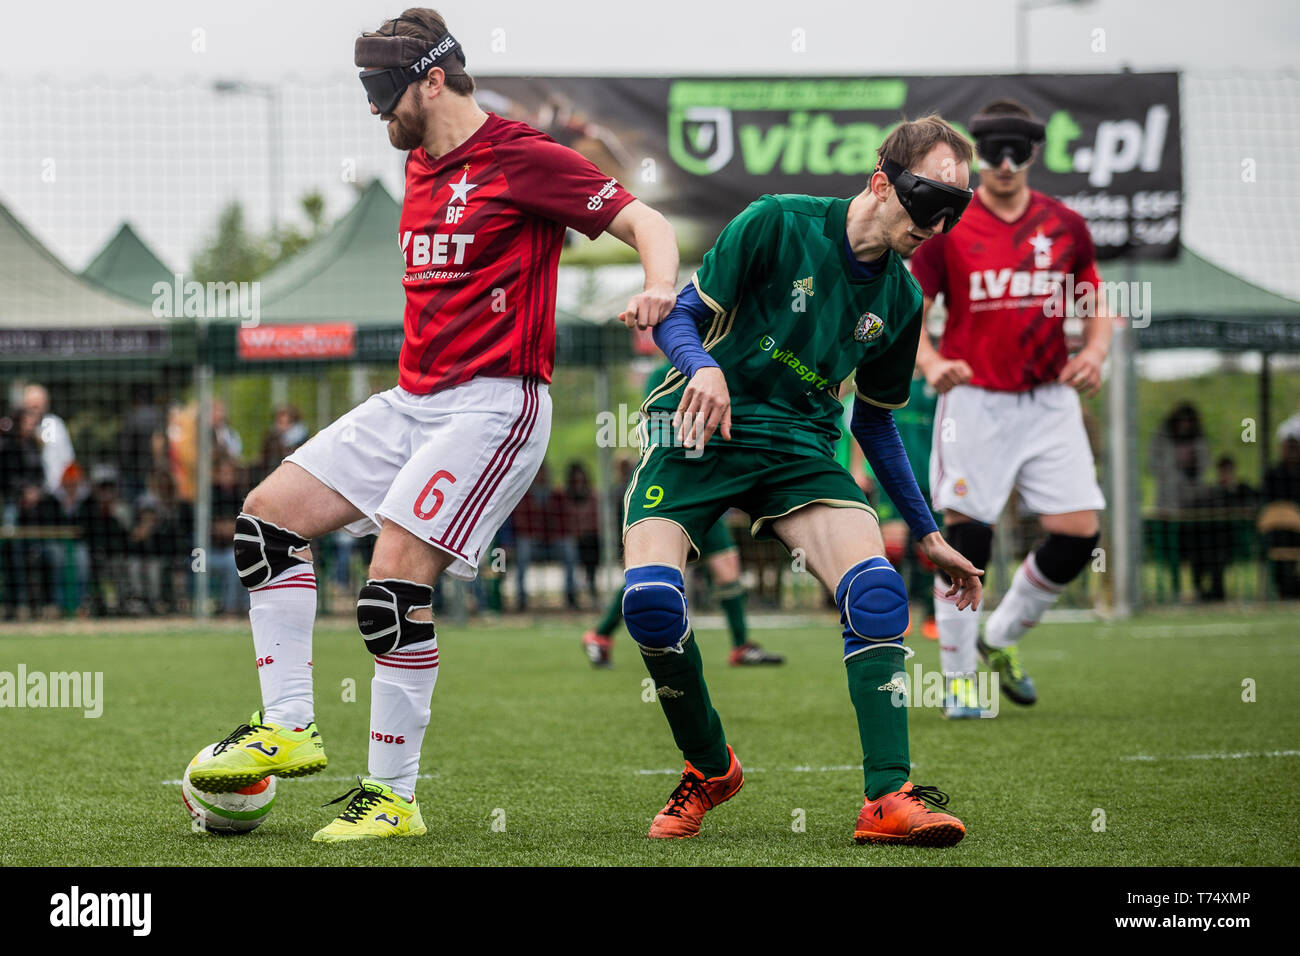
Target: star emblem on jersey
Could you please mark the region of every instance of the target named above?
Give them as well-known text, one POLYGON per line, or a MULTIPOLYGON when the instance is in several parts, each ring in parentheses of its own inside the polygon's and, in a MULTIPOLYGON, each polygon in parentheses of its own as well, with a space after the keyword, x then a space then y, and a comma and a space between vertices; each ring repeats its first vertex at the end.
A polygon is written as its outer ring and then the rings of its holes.
POLYGON ((449 187, 453 193, 448 203, 449 206, 459 201, 463 205, 467 204, 468 191, 477 187, 478 184, 468 183, 468 170, 466 167, 459 182, 449 182, 449 187))
POLYGON ((863 342, 875 341, 882 333, 884 328, 884 319, 870 312, 866 312, 860 318, 854 330, 853 336, 856 341, 863 342))
POLYGON ((1041 228, 1028 240, 1034 250, 1035 258, 1035 266, 1041 268, 1049 268, 1051 261, 1051 249, 1053 240, 1043 234, 1041 228))

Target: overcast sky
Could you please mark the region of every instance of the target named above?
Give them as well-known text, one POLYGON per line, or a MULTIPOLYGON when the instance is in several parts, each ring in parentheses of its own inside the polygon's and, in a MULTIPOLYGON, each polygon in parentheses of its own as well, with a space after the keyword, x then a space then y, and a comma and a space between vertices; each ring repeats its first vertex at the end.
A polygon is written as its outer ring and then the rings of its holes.
MULTIPOLYGON (((63 0, 54 8, 6 3, 0 38, 0 199, 71 267, 80 269, 126 218, 171 266, 185 269, 224 202, 241 198, 257 226, 265 227, 268 191, 265 104, 253 97, 213 95, 212 80, 232 78, 275 84, 284 94, 284 213, 306 189, 324 189, 331 219, 345 211, 353 193, 339 176, 340 164, 354 163, 360 181, 376 175, 400 195, 401 159, 367 111, 351 60, 353 38, 403 8, 390 0, 120 0, 63 0)), ((468 52, 468 67, 476 74, 599 74, 886 75, 1015 71, 1017 0, 934 0, 882 3, 875 0, 661 0, 637 3, 582 0, 475 2, 452 0, 438 5, 468 52)), ((1279 267, 1298 258, 1300 85, 1287 79, 1261 98, 1244 85, 1248 110, 1213 86, 1197 103, 1184 102, 1184 169, 1189 192, 1184 227, 1188 244, 1210 253, 1277 289, 1300 295, 1300 270, 1279 267), (1224 205, 1258 204, 1233 235, 1219 226, 1224 205), (1235 182, 1242 157, 1260 157, 1261 177, 1247 189, 1235 182), (1235 143, 1217 134, 1193 146, 1196 135, 1241 118, 1235 143)), ((1091 72, 1178 69, 1196 76, 1296 69, 1300 44, 1300 2, 1291 0, 1099 0, 1037 9, 1026 14, 1028 72, 1091 72)))
MULTIPOLYGON (((1015 66, 1016 0, 894 0, 642 0, 633 3, 604 0, 497 0, 449 0, 436 5, 469 52, 469 67, 480 72, 766 73, 1007 71, 1015 66), (793 52, 791 39, 795 29, 805 30, 806 52, 793 52)), ((43 74, 61 78, 212 77, 231 75, 260 80, 282 79, 287 73, 314 80, 351 74, 352 38, 402 9, 390 0, 125 0, 61 0, 56 8, 7 6, 4 29, 0 31, 0 75, 9 80, 43 74)), ((1129 64, 1134 68, 1294 69, 1300 44, 1300 4, 1292 0, 1098 0, 1036 9, 1026 16, 1032 70, 1103 71, 1129 64), (1095 51, 1098 30, 1104 30, 1104 52, 1095 51)))

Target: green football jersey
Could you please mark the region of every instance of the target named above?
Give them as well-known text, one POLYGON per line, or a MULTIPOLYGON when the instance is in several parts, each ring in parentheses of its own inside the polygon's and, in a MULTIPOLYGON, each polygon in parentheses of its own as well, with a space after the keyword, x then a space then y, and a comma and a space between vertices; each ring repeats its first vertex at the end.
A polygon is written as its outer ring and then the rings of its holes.
MULTIPOLYGON (((840 434, 839 384, 854 373, 858 396, 887 409, 906 405, 922 318, 922 292, 898 255, 889 250, 885 269, 868 281, 854 276, 845 240, 848 199, 768 194, 757 200, 725 227, 692 280, 713 314, 698 325, 703 345, 725 373, 732 404, 732 445, 781 450, 790 454, 833 457, 840 434)), ((679 404, 685 376, 673 369, 647 399, 642 411, 653 421, 665 421, 679 404)), ((642 433, 650 443, 669 443, 664 428, 642 433)))

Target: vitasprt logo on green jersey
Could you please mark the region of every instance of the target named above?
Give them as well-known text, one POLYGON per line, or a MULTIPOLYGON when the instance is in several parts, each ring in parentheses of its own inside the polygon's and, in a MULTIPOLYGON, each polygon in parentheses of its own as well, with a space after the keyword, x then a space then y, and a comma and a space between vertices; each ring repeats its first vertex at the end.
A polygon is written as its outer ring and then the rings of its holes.
POLYGON ((815 389, 819 390, 824 389, 830 384, 828 378, 822 375, 814 368, 803 362, 792 350, 779 348, 772 336, 763 336, 759 342, 760 350, 769 354, 770 359, 786 366, 804 382, 812 384, 815 389))
POLYGON ((675 81, 669 89, 668 134, 670 156, 680 167, 696 175, 709 175, 726 167, 736 155, 736 146, 746 173, 763 176, 777 169, 783 174, 858 174, 875 168, 877 148, 895 124, 885 127, 869 122, 837 123, 835 112, 874 110, 898 112, 906 98, 907 86, 904 80, 826 80, 775 81, 675 81), (770 122, 733 123, 733 111, 745 113, 758 111, 775 113, 770 122))
MULTIPOLYGON (((844 121, 845 114, 879 113, 896 118, 904 108, 909 91, 905 79, 850 80, 811 79, 782 81, 686 80, 672 82, 668 97, 668 150, 674 162, 692 175, 705 176, 719 172, 738 160, 748 175, 868 175, 875 167, 878 147, 898 123, 896 119, 886 125, 858 120, 844 121), (752 117, 738 122, 736 113, 752 117)), ((1090 187, 1109 187, 1115 174, 1160 169, 1172 110, 1165 103, 1149 105, 1144 119, 1105 119, 1097 123, 1091 143, 1081 140, 1085 130, 1069 111, 1057 110, 1048 117, 1041 163, 1052 173, 1087 173, 1090 187)), ((959 122, 952 123, 964 135, 971 136, 959 122)))

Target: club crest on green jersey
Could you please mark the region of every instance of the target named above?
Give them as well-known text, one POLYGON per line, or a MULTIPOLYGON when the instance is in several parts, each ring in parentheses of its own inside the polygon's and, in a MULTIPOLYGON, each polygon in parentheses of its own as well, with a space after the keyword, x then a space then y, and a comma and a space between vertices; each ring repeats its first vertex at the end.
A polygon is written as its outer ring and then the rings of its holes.
POLYGON ((861 316, 854 330, 853 336, 856 341, 863 342, 873 341, 883 333, 884 327, 884 319, 868 311, 861 316))

